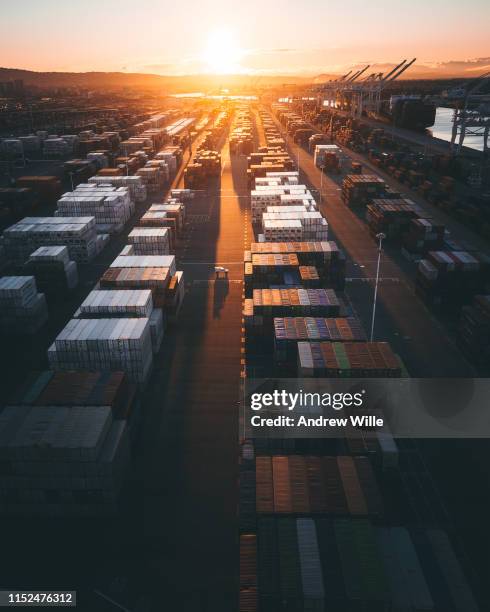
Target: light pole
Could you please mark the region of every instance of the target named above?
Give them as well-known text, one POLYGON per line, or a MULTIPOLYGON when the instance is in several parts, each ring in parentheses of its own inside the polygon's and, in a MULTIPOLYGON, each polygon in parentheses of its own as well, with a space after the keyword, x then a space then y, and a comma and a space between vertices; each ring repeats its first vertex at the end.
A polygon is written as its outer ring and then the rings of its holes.
POLYGON ((377 297, 379 277, 381 259, 382 249, 382 243, 386 236, 384 233, 378 233, 375 237, 379 240, 378 247, 378 253, 377 266, 375 286, 373 305, 372 317, 371 326, 370 341, 373 342, 375 320, 376 308, 377 297))
POLYGON ((73 172, 71 172, 69 173, 71 184, 71 188, 72 192, 74 191, 73 174, 73 172))

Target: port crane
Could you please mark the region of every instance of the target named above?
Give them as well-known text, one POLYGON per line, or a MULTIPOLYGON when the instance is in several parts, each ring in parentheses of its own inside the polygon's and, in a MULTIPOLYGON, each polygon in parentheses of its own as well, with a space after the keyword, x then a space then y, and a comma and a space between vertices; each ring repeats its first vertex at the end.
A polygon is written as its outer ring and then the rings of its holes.
POLYGON ((321 95, 322 103, 327 102, 327 106, 338 108, 349 108, 352 117, 361 117, 364 112, 379 113, 381 106, 381 95, 384 88, 403 74, 416 61, 415 57, 410 61, 404 60, 386 74, 379 72, 373 72, 360 79, 370 66, 368 65, 354 73, 350 78, 346 78, 352 71, 343 77, 326 83, 321 88, 321 95))
POLYGON ((364 112, 371 112, 379 115, 381 107, 381 95, 384 88, 390 83, 398 78, 409 68, 415 63, 416 57, 410 61, 404 60, 385 75, 384 73, 372 73, 365 79, 353 85, 351 93, 351 113, 353 117, 360 118, 364 112))
MULTIPOLYGON (((490 82, 490 71, 476 78, 476 83, 465 89, 461 87, 457 91, 463 95, 455 103, 451 140, 451 151, 457 155, 461 153, 464 142, 466 136, 478 136, 483 138, 483 152, 485 156, 488 152, 488 140, 490 128, 490 94, 481 94, 480 92, 484 85, 490 82)), ((453 92, 452 100, 456 97, 453 92)))

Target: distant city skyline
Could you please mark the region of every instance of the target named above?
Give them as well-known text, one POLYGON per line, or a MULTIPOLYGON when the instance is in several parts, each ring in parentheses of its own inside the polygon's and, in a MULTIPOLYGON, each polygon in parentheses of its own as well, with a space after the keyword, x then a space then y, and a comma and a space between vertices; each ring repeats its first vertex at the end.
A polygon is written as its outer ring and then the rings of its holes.
POLYGON ((406 76, 438 73, 442 76, 476 76, 490 69, 490 46, 488 34, 490 19, 490 3, 485 0, 469 0, 464 7, 451 0, 413 1, 384 0, 369 6, 359 0, 329 5, 317 0, 303 0, 299 3, 262 2, 232 3, 221 0, 202 0, 198 3, 163 3, 157 0, 121 0, 105 2, 86 0, 82 3, 60 3, 55 0, 25 0, 6 4, 1 8, 0 37, 0 64, 4 67, 43 71, 81 72, 88 71, 114 71, 148 73, 167 75, 241 73, 263 75, 285 74, 310 76, 323 73, 340 73, 361 64, 393 65, 405 58, 417 57, 417 63, 406 76))

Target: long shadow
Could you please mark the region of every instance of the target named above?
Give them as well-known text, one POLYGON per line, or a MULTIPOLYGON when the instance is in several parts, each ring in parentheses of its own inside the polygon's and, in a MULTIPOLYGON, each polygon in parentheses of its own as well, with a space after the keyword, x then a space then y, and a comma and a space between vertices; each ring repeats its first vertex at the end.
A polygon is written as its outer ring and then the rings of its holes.
MULTIPOLYGON (((209 325, 212 320, 213 300, 208 282, 189 285, 178 323, 168 331, 161 350, 154 360, 154 372, 142 400, 143 422, 121 511, 117 517, 107 520, 3 521, 4 548, 14 551, 3 575, 6 582, 20 588, 19 578, 43 589, 48 584, 80 589, 81 610, 95 586, 127 605, 144 592, 155 602, 161 602, 161 593, 165 592, 165 602, 180 610, 231 610, 235 603, 238 550, 234 537, 236 524, 236 415, 231 398, 238 394, 238 381, 234 384, 234 364, 221 363, 221 354, 210 352, 209 325), (217 387, 212 367, 222 372, 226 384, 223 389, 217 387), (116 576, 125 586, 119 594, 111 585, 116 576), (48 550, 58 551, 46 560, 48 550)), ((83 283, 71 300, 63 302, 44 330, 33 340, 17 343, 14 360, 6 342, 2 344, 2 360, 8 365, 5 392, 25 374, 27 354, 29 366, 46 367, 45 351, 101 274, 126 242, 127 230, 106 248, 95 262, 82 271, 83 283)), ((193 233, 190 253, 185 258, 214 262, 220 230, 220 180, 216 179, 203 197, 192 200, 187 209, 190 214, 213 211, 209 221, 193 233)), ((183 265, 190 281, 203 277, 203 270, 183 265)), ((148 203, 140 206, 139 214, 148 207, 148 203)), ((93 604, 84 609, 97 610, 93 604)), ((160 609, 159 603, 150 610, 160 609)))

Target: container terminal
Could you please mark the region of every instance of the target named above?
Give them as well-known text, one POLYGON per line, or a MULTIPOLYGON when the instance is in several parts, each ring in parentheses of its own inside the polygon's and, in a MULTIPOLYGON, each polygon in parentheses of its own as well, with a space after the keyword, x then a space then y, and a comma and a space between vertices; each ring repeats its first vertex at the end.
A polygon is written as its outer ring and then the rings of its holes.
MULTIPOLYGON (((0 318, 2 370, 0 426, 0 508, 3 546, 9 553, 2 580, 10 586, 77 588, 80 609, 153 611, 167 605, 179 610, 449 610, 469 612, 489 608, 485 568, 488 458, 484 442, 400 440, 377 435, 335 440, 251 440, 241 435, 240 410, 245 379, 269 377, 411 377, 468 378, 487 375, 490 361, 490 245, 485 205, 486 165, 477 165, 481 181, 475 183, 474 156, 449 157, 450 147, 435 141, 428 151, 419 132, 407 140, 401 128, 381 126, 379 119, 325 106, 318 91, 285 96, 272 90, 249 99, 227 96, 200 101, 173 99, 159 108, 153 99, 144 111, 136 105, 42 113, 46 129, 32 133, 29 112, 14 131, 15 113, 8 116, 10 137, 1 140, 8 166, 1 191, 0 318), (480 490, 464 475, 478 472, 480 490)), ((335 91, 353 91, 336 83, 335 91)))

